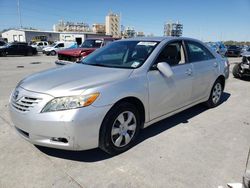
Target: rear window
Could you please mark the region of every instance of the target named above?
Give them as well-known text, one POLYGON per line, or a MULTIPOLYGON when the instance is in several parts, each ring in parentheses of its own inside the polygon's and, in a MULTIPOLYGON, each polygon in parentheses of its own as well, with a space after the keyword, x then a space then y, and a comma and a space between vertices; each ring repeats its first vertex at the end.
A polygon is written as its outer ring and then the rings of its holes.
POLYGON ((81 48, 100 48, 103 42, 103 40, 99 39, 89 39, 85 40, 81 46, 81 48))

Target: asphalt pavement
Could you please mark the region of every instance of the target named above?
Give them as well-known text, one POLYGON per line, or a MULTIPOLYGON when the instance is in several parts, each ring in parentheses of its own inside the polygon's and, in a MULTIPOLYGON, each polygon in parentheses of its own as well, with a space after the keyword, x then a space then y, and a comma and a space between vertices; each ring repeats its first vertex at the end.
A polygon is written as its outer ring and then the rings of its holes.
MULTIPOLYGON (((98 149, 76 152, 37 147, 24 140, 16 133, 8 113, 8 102, 10 93, 22 78, 33 73, 56 67, 54 63, 56 57, 39 55, 32 57, 0 57, 0 182, 0 187, 6 188, 13 187, 80 187, 93 188, 134 187, 187 188, 216 188, 220 186, 226 187, 227 182, 241 182, 244 172, 250 144, 250 121, 249 117, 250 101, 250 81, 234 79, 231 73, 226 85, 225 92, 223 96, 223 103, 214 109, 207 109, 202 105, 198 105, 176 115, 157 123, 142 131, 136 145, 128 151, 117 156, 111 157, 98 149)), ((240 58, 230 58, 231 70, 234 63, 239 62, 240 58)))

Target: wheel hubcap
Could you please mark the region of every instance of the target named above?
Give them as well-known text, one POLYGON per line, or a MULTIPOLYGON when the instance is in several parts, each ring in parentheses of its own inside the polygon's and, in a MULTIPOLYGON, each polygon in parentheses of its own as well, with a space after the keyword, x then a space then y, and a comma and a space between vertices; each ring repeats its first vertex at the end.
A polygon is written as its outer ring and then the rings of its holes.
POLYGON ((222 92, 222 87, 220 83, 217 83, 214 87, 213 89, 212 98, 214 104, 217 104, 220 100, 220 99, 222 92))
POLYGON ((122 112, 116 119, 112 127, 111 134, 111 139, 113 143, 116 147, 122 147, 128 145, 133 137, 136 130, 137 124, 135 116, 132 112, 128 111, 124 111, 126 112, 122 112))

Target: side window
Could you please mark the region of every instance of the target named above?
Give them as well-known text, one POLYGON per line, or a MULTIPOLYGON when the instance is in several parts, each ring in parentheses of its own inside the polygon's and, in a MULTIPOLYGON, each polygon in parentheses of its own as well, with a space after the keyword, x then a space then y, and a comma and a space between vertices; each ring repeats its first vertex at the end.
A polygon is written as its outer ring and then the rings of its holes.
POLYGON ((59 49, 60 47, 64 47, 64 43, 59 43, 58 45, 59 49))
POLYGON ((8 48, 14 48, 14 49, 18 48, 18 45, 12 45, 8 48))
POLYGON ((43 46, 43 43, 41 42, 37 45, 39 46, 43 46))
POLYGON ((176 41, 178 42, 173 42, 164 47, 164 48, 159 55, 156 60, 156 64, 160 62, 166 62, 171 66, 173 66, 183 64, 185 63, 185 55, 183 46, 181 41, 176 41))
POLYGON ((191 41, 187 41, 186 44, 187 44, 187 48, 189 60, 191 62, 205 61, 208 60, 213 59, 215 58, 209 50, 201 44, 196 42, 191 41))
POLYGON ((44 45, 47 46, 47 42, 45 42, 44 45))

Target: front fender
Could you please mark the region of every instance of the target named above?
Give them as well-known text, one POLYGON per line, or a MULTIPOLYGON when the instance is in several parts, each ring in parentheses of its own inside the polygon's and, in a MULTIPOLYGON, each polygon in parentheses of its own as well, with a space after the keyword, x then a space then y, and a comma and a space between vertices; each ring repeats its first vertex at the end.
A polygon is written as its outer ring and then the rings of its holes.
POLYGON ((82 94, 88 94, 96 92, 100 92, 100 96, 97 99, 92 105, 96 107, 101 107, 110 105, 111 106, 112 106, 117 102, 124 98, 129 97, 134 97, 138 99, 143 103, 145 110, 145 121, 148 121, 148 102, 149 98, 148 93, 148 88, 147 81, 146 77, 129 77, 129 78, 111 83, 108 83, 101 86, 94 88, 88 89, 82 94))

